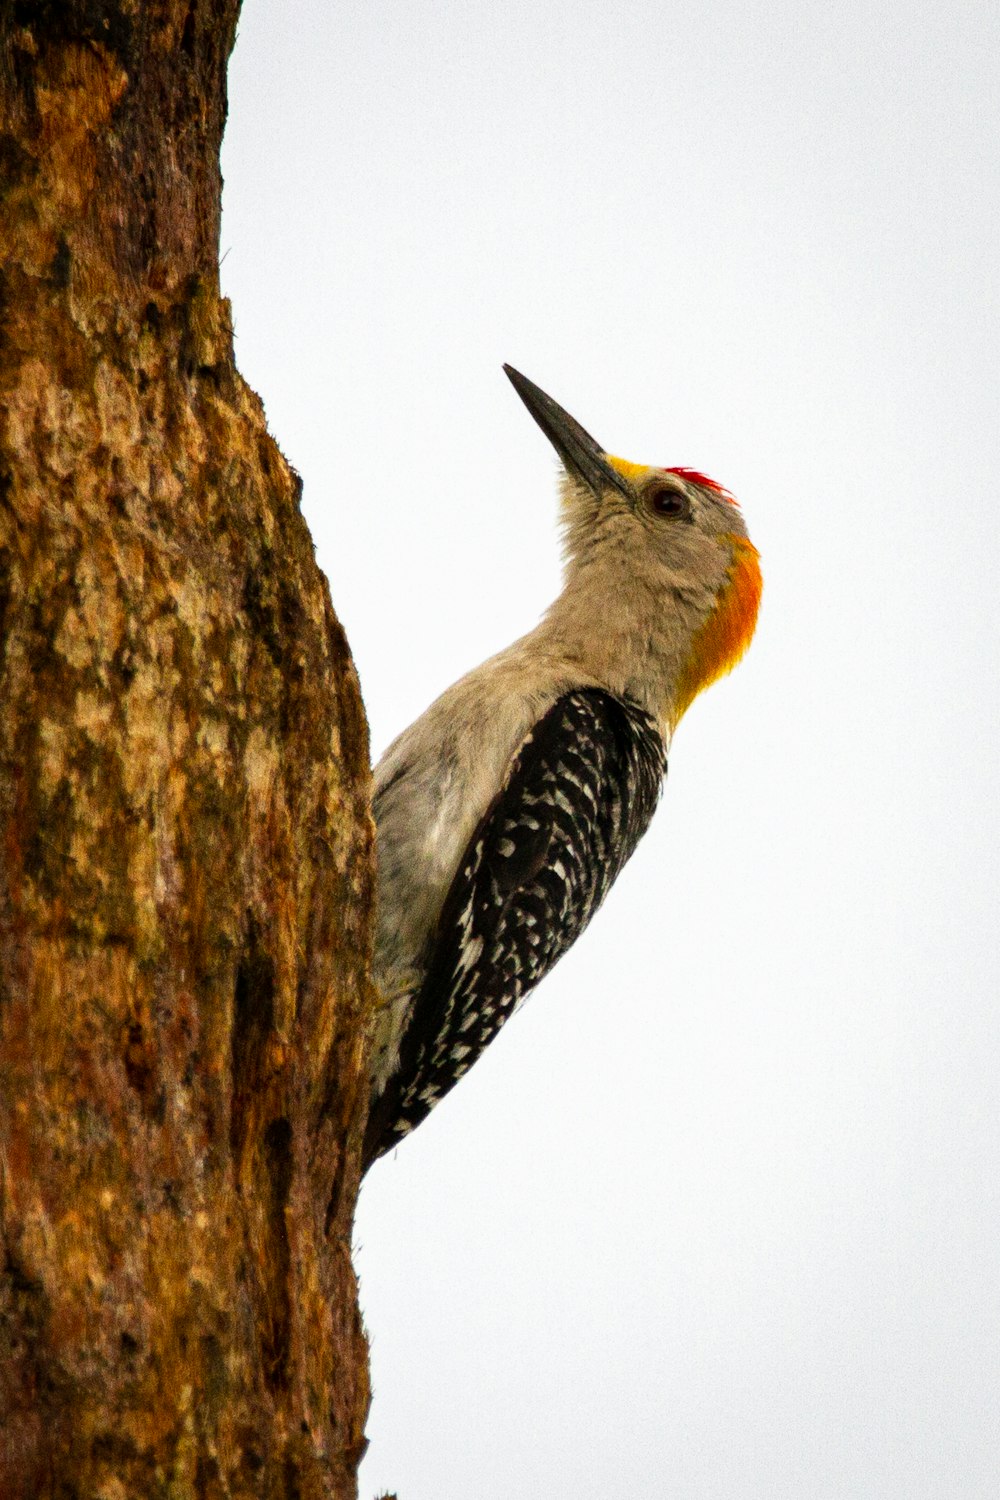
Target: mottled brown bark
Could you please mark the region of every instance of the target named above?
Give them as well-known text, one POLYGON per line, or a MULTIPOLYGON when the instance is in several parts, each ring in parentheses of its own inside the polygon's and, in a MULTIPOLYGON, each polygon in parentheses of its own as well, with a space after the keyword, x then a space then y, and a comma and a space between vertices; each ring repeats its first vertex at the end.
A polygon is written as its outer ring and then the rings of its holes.
POLYGON ((373 873, 366 728, 354 671, 299 509, 298 481, 267 433, 261 404, 234 369, 229 310, 218 291, 219 149, 238 0, 0 0, 0 1123, 0 1497, 339 1497, 353 1495, 368 1399, 367 1360, 349 1251, 363 1116, 362 1051, 373 873))

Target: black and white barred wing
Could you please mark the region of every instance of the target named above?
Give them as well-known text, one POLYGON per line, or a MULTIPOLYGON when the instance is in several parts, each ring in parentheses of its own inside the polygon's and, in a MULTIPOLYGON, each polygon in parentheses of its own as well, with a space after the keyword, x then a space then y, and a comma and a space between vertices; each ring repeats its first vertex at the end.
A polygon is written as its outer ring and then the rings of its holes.
POLYGON ((483 818, 468 846, 444 904, 427 968, 401 1047, 399 1069, 376 1108, 366 1144, 367 1161, 384 1152, 416 1125, 471 1066, 503 1024, 585 928, 650 822, 666 768, 664 746, 652 720, 637 708, 596 689, 573 691, 557 701, 522 744, 505 784, 483 818))

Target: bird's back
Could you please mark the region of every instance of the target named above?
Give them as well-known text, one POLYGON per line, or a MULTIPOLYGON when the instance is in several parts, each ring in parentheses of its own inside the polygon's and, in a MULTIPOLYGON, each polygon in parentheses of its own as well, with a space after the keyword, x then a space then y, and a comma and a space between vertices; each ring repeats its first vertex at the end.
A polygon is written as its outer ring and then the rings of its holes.
POLYGON ((430 949, 410 995, 393 1072, 373 1105, 366 1142, 366 1165, 415 1127, 476 1060, 508 1017, 587 926, 652 818, 666 765, 663 737, 644 711, 599 689, 578 688, 560 696, 525 737, 503 783, 468 840, 440 912, 430 949))
POLYGON ((415 1125, 478 1057, 496 1030, 586 925, 652 816, 672 732, 696 694, 739 661, 754 631, 761 585, 757 554, 729 491, 692 469, 637 465, 611 456, 546 393, 508 367, 510 379, 564 463, 561 499, 565 560, 562 591, 533 631, 446 691, 390 748, 377 770, 379 910, 375 975, 381 997, 372 1052, 372 1101, 366 1163, 415 1125))

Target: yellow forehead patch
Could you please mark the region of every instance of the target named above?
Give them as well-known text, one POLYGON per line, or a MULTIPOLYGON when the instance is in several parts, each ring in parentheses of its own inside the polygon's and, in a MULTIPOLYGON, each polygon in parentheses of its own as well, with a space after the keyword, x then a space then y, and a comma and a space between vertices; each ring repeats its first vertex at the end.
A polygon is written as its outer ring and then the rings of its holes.
POLYGON ((605 456, 612 467, 628 481, 631 485, 648 472, 649 466, 637 464, 613 455, 607 454, 605 456))
POLYGON ((679 682, 672 718, 675 726, 698 693, 734 667, 746 652, 754 633, 762 590, 762 579, 757 550, 745 537, 732 536, 734 559, 728 580, 717 600, 715 608, 694 638, 690 654, 679 682))

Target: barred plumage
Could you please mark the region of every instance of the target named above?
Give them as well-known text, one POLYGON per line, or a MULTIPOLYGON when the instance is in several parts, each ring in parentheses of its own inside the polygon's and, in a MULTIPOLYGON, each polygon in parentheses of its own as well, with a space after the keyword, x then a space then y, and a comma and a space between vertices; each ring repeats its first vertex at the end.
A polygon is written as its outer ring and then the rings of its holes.
POLYGON ((650 823, 667 766, 663 739, 653 720, 634 703, 620 701, 599 689, 567 693, 546 713, 521 746, 507 780, 476 829, 444 903, 421 986, 413 1000, 409 1023, 401 1041, 398 1072, 372 1110, 365 1146, 366 1165, 403 1138, 460 1079, 535 986, 586 927, 650 823))
POLYGON ((652 818, 674 728, 697 692, 735 664, 752 637, 761 587, 757 555, 730 494, 695 469, 644 467, 608 455, 580 425, 532 383, 505 366, 519 394, 562 458, 566 565, 562 592, 534 630, 451 686, 390 746, 376 769, 375 813, 379 859, 378 925, 374 971, 380 997, 370 1049, 371 1103, 364 1152, 366 1166, 414 1128, 478 1058, 505 1020, 585 928, 652 818))

